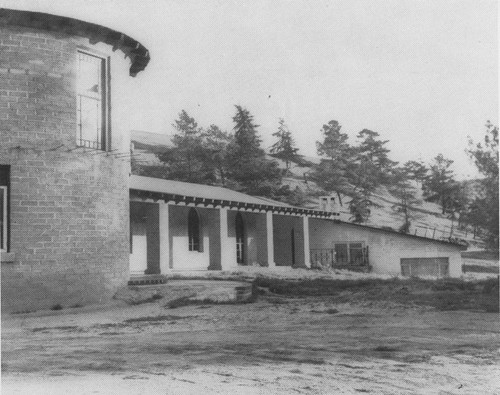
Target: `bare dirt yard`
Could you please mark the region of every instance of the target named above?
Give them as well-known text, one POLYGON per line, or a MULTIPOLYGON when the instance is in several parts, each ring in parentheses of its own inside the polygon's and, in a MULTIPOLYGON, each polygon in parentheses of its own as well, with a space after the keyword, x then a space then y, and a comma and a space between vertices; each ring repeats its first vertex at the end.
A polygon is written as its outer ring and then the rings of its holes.
POLYGON ((151 297, 145 304, 126 305, 122 302, 106 306, 77 308, 57 311, 2 316, 2 394, 357 394, 500 394, 499 350, 498 279, 469 282, 458 280, 441 281, 368 279, 351 281, 322 279, 312 279, 296 281, 257 277, 255 289, 260 293, 255 302, 243 304, 193 304, 151 297))

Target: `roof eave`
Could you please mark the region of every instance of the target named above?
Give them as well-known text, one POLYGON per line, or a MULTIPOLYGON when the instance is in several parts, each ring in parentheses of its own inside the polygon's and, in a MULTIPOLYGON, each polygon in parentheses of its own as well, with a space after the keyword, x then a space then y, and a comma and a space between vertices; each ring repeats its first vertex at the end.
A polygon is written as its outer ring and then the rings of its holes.
POLYGON ((40 29, 85 37, 93 44, 100 42, 110 45, 114 52, 117 48, 124 53, 126 57, 130 58, 131 64, 129 71, 131 77, 135 77, 139 72, 144 70, 150 61, 149 51, 142 44, 130 37, 124 34, 103 26, 87 22, 72 18, 37 12, 16 10, 4 8, 0 8, 0 26, 12 25, 23 27, 40 29))

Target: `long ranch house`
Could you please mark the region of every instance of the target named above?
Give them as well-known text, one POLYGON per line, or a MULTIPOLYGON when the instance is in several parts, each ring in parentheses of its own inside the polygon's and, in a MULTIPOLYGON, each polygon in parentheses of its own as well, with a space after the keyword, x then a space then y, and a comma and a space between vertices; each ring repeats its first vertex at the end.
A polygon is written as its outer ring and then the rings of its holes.
POLYGON ((132 175, 130 181, 131 217, 131 243, 130 270, 132 279, 144 280, 144 275, 156 275, 189 270, 232 270, 244 265, 258 265, 264 267, 310 267, 315 264, 331 267, 398 275, 461 276, 461 245, 354 224, 338 221, 336 212, 293 207, 285 204, 247 195, 224 188, 151 178, 132 175))

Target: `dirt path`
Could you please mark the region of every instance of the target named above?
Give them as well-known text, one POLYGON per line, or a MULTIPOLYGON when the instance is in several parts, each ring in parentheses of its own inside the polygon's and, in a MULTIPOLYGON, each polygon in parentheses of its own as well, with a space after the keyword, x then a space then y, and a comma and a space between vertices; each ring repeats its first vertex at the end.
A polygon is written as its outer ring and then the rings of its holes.
POLYGON ((405 308, 387 304, 333 304, 329 298, 289 298, 263 297, 257 303, 242 305, 188 306, 176 309, 166 309, 158 303, 75 314, 66 314, 41 317, 6 316, 2 324, 2 394, 60 394, 64 393, 131 394, 151 393, 176 394, 200 393, 285 394, 379 393, 384 394, 498 394, 500 378, 498 367, 500 338, 497 314, 466 312, 439 312, 423 308, 405 308))

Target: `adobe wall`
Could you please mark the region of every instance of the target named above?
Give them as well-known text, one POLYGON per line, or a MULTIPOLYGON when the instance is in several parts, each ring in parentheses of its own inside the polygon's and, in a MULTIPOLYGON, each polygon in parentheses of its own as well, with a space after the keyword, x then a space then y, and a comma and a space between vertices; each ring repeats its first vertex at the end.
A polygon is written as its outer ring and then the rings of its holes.
MULTIPOLYGON (((2 307, 5 311, 21 311, 45 308, 60 304, 64 307, 99 302, 110 299, 118 287, 125 285, 128 279, 129 238, 129 198, 128 183, 129 165, 127 160, 88 149, 76 148, 76 47, 86 47, 112 56, 111 48, 105 44, 90 45, 88 39, 43 31, 2 25, 0 21, 0 165, 10 165, 10 246, 9 254, 3 254, 1 267, 2 307)), ((126 108, 121 110, 118 97, 129 94, 121 83, 128 77, 129 61, 123 59, 123 54, 117 53, 111 60, 111 125, 112 135, 111 148, 126 153, 129 145, 126 130, 126 108)))
POLYGON ((422 257, 426 258, 443 257, 448 257, 450 276, 458 278, 461 274, 461 259, 460 248, 443 243, 406 236, 384 231, 375 230, 354 225, 345 224, 327 220, 310 219, 310 249, 332 248, 336 242, 364 242, 369 248, 369 261, 374 273, 397 275, 401 273, 400 259, 422 257))

